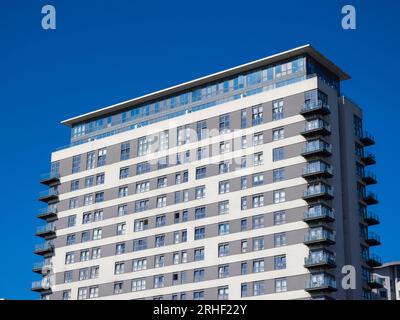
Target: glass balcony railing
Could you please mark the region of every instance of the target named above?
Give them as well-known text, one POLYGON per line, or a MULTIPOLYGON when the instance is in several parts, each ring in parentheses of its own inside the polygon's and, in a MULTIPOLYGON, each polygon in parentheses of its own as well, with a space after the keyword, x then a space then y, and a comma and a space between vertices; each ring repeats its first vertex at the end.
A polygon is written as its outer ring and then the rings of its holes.
POLYGON ((374 253, 368 253, 370 254, 366 257, 364 257, 364 258, 369 265, 372 266, 380 266, 382 263, 381 257, 378 255, 374 253))
POLYGON ((51 242, 46 242, 42 244, 36 244, 35 247, 35 252, 49 251, 54 249, 54 244, 51 242))
POLYGON ((374 232, 370 232, 372 231, 368 232, 366 236, 365 235, 365 240, 368 242, 379 243, 381 242, 380 237, 379 235, 374 232))
POLYGON ((366 222, 370 225, 372 225, 379 224, 380 222, 379 215, 369 211, 364 213, 363 212, 362 216, 365 222, 366 222))
POLYGON ((375 144, 375 140, 374 136, 370 133, 366 131, 363 131, 361 136, 359 137, 360 141, 365 145, 363 146, 369 146, 375 144))
POLYGON ((320 184, 309 185, 307 189, 307 190, 304 191, 304 197, 308 197, 317 195, 322 194, 326 194, 332 196, 333 196, 333 189, 332 187, 328 185, 323 183, 318 183, 320 184))
POLYGON ((57 172, 46 172, 48 173, 44 173, 40 175, 40 177, 41 181, 54 180, 56 180, 60 178, 60 174, 57 172))
POLYGON ((336 284, 336 280, 332 276, 326 275, 318 276, 316 277, 312 275, 308 281, 306 283, 306 289, 310 290, 315 289, 321 289, 328 288, 335 289, 337 288, 336 284))
POLYGON ((40 233, 48 233, 55 232, 56 230, 55 224, 51 223, 49 224, 47 224, 43 226, 39 226, 36 228, 36 232, 37 234, 40 233))
POLYGON ((318 101, 311 101, 303 104, 301 107, 300 113, 304 114, 306 113, 310 113, 314 111, 320 110, 326 113, 331 111, 329 105, 325 103, 321 100, 316 100, 318 101))
POLYGON ((58 191, 57 189, 49 188, 50 189, 44 190, 39 192, 39 197, 42 198, 54 196, 58 196, 58 191))
POLYGON ((316 119, 306 121, 304 128, 302 132, 303 134, 307 134, 313 132, 318 132, 322 131, 326 133, 327 134, 331 132, 331 127, 329 123, 321 119, 318 118, 316 119))
POLYGON ((308 141, 305 148, 303 150, 303 154, 316 153, 316 152, 332 153, 332 145, 324 141, 325 140, 318 140, 308 141))
POLYGON ((334 255, 326 252, 327 251, 322 251, 318 252, 314 252, 307 257, 305 259, 305 265, 319 265, 323 264, 330 265, 335 265, 336 260, 335 259, 334 255))
POLYGON ((306 175, 311 175, 309 174, 324 172, 330 175, 332 175, 333 171, 332 166, 322 161, 316 161, 318 162, 308 163, 306 166, 303 171, 303 174, 306 175))
POLYGON ((375 155, 370 152, 366 151, 364 151, 362 157, 361 155, 361 160, 363 161, 365 165, 369 165, 374 164, 376 163, 376 159, 375 155))
POLYGON ((310 230, 306 235, 305 233, 304 242, 311 242, 326 241, 335 242, 335 234, 333 231, 322 228, 317 228, 319 229, 310 229, 310 230))
POLYGON ((320 205, 313 207, 309 208, 309 210, 305 212, 304 213, 304 219, 308 220, 309 219, 328 218, 332 220, 334 219, 334 211, 331 209, 322 205, 320 205))

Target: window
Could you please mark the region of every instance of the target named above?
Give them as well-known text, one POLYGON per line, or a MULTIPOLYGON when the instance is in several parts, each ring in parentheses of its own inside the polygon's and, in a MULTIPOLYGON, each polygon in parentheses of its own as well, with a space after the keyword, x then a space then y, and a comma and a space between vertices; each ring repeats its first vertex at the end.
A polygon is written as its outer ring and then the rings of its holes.
POLYGON ((145 200, 140 200, 135 202, 135 212, 139 212, 144 211, 149 209, 149 200, 147 199, 143 199, 145 200))
POLYGON ((194 240, 204 239, 205 237, 205 227, 199 227, 195 228, 194 240))
POLYGON ((94 279, 99 277, 99 266, 94 266, 90 268, 90 279, 94 279))
POLYGON ((264 260, 256 260, 254 261, 253 262, 253 272, 256 273, 260 272, 264 272, 264 260))
POLYGON ((196 168, 196 179, 201 179, 206 177, 206 167, 199 167, 201 168, 196 168))
POLYGON ((146 289, 146 280, 144 279, 136 279, 132 280, 132 287, 131 291, 135 292, 136 291, 141 291, 146 289))
POLYGON ((274 198, 273 202, 276 204, 277 203, 285 202, 285 190, 281 189, 283 190, 277 190, 273 192, 274 198))
POLYGON ((263 153, 261 152, 254 154, 253 161, 253 165, 255 166, 262 165, 263 163, 263 153))
POLYGON ((106 164, 106 159, 107 151, 105 148, 103 149, 98 150, 97 165, 98 167, 103 166, 106 164))
POLYGON ((241 200, 241 210, 246 210, 247 208, 247 197, 242 197, 241 200))
POLYGON ((240 168, 245 169, 243 168, 247 168, 247 156, 243 156, 242 155, 241 160, 240 168))
POLYGON ((194 270, 194 282, 204 281, 202 280, 204 280, 204 276, 205 272, 204 269, 196 269, 198 270, 194 270))
POLYGON ((242 136, 241 139, 241 148, 243 149, 247 148, 247 138, 246 136, 242 136))
POLYGON ((221 223, 220 225, 219 223, 218 229, 218 233, 220 236, 229 234, 229 232, 230 228, 229 223, 221 223))
POLYGON ((101 248, 93 248, 92 251, 92 259, 96 259, 101 258, 101 248))
POLYGON ((93 151, 89 152, 87 154, 86 164, 86 168, 87 170, 95 168, 95 152, 93 151))
POLYGON ((200 186, 195 188, 195 199, 201 199, 205 197, 205 186, 200 186))
POLYGON ((89 250, 82 250, 80 253, 80 259, 81 263, 82 261, 86 261, 90 260, 90 254, 89 250))
POLYGON ((273 170, 273 182, 276 182, 284 180, 284 168, 278 168, 273 170))
POLYGON ((147 260, 145 259, 137 259, 133 261, 133 271, 138 271, 147 269, 147 260))
POLYGON ((150 172, 150 164, 147 162, 141 162, 143 163, 138 163, 136 168, 137 174, 144 174, 142 173, 150 172))
POLYGON ((190 128, 187 126, 182 126, 177 128, 177 145, 179 146, 190 142, 190 128))
POLYGON ((155 247, 160 247, 165 246, 165 235, 156 235, 155 238, 155 247))
POLYGON ((283 112, 283 100, 278 100, 280 101, 275 101, 273 102, 272 113, 272 120, 277 120, 282 119, 284 115, 283 112))
POLYGON ((241 297, 247 297, 248 295, 248 288, 247 284, 241 284, 241 297))
POLYGON ((81 233, 81 242, 85 242, 90 241, 90 233, 89 231, 85 231, 81 233))
POLYGON ((276 247, 285 246, 286 244, 286 234, 284 233, 276 233, 278 234, 274 234, 274 246, 276 247))
POLYGON ((221 257, 229 255, 229 243, 225 243, 223 244, 219 244, 218 247, 218 256, 221 257))
POLYGON ((82 300, 87 299, 87 288, 78 288, 78 300, 82 300))
POLYGON ((96 175, 96 185, 99 185, 104 184, 105 178, 105 177, 104 173, 103 173, 96 175))
POLYGON ((273 161, 279 161, 284 159, 284 148, 282 147, 277 148, 273 149, 273 161))
POLYGON ((136 232, 146 230, 148 227, 148 219, 142 219, 138 220, 135 220, 134 225, 134 231, 136 232))
POLYGON ((140 193, 149 191, 150 189, 150 182, 148 181, 143 181, 136 184, 136 193, 140 193))
POLYGON ((198 148, 197 151, 197 160, 201 160, 205 158, 206 156, 206 148, 204 147, 200 148, 198 148))
POLYGON ((279 212, 274 212, 273 217, 274 225, 278 225, 286 223, 286 215, 285 211, 277 211, 279 212))
POLYGON ((157 167, 159 170, 162 169, 167 168, 168 166, 168 161, 169 157, 168 156, 164 156, 166 157, 163 157, 159 159, 158 158, 157 167))
POLYGON ((117 224, 117 229, 116 234, 119 235, 124 235, 126 232, 126 223, 121 223, 117 224))
POLYGON ((200 247, 202 248, 196 248, 194 251, 194 261, 199 261, 204 260, 204 247, 200 247))
POLYGON ((197 207, 199 208, 195 208, 195 219, 200 219, 205 218, 206 214, 206 208, 204 207, 197 207))
POLYGON ((118 197, 124 197, 128 196, 128 187, 126 186, 122 187, 119 188, 118 197))
POLYGON ((200 291, 194 291, 193 294, 193 300, 204 300, 204 291, 202 290, 200 291))
POLYGON ((355 114, 353 118, 354 126, 354 135, 358 137, 362 137, 363 134, 362 119, 356 115, 355 114))
POLYGON ((219 174, 228 173, 230 170, 230 163, 226 161, 222 162, 220 162, 219 165, 219 174))
POLYGON ((96 228, 98 229, 94 229, 93 232, 93 240, 98 240, 102 238, 102 229, 100 228, 96 228))
POLYGON ((284 128, 277 128, 279 129, 274 129, 273 132, 273 141, 275 141, 279 140, 284 139, 284 128))
POLYGON ((93 214, 94 221, 101 221, 103 218, 103 210, 95 210, 93 214))
POLYGON ((252 218, 253 222, 252 220, 253 229, 256 229, 264 227, 264 216, 262 215, 257 215, 259 216, 255 216, 252 218))
POLYGON ((118 283, 114 283, 114 288, 113 293, 116 294, 121 294, 123 291, 123 282, 116 282, 118 283))
POLYGON ((227 115, 223 115, 219 117, 219 130, 220 134, 222 134, 230 131, 230 116, 228 113, 227 115))
POLYGON ((157 208, 165 207, 167 204, 167 197, 165 195, 157 197, 157 208))
POLYGON ((70 191, 74 191, 79 189, 79 180, 75 180, 71 181, 70 191))
POLYGON ((284 269, 286 268, 286 255, 283 255, 279 256, 275 256, 274 259, 274 268, 275 270, 284 269))
POLYGON ((70 253, 66 253, 65 260, 65 264, 70 264, 74 263, 75 254, 72 252, 68 252, 70 253))
POLYGON ((287 290, 287 282, 286 278, 282 278, 280 279, 276 279, 275 282, 275 292, 279 293, 280 292, 286 292, 287 290))
POLYGON ((72 282, 73 278, 73 274, 72 271, 68 271, 64 272, 64 283, 68 283, 72 282))
POLYGON ((165 264, 165 259, 164 255, 156 255, 154 259, 154 264, 156 268, 163 267, 165 264))
POLYGON ((119 177, 120 179, 124 179, 129 177, 129 167, 123 167, 125 168, 121 168, 120 171, 119 177))
POLYGON ((67 291, 63 291, 62 301, 63 300, 70 300, 71 298, 71 290, 65 290, 67 291))
POLYGON ((241 231, 246 231, 247 229, 247 219, 242 219, 241 222, 241 231))
POLYGON ((138 139, 138 147, 137 152, 138 156, 142 156, 148 154, 150 151, 150 139, 149 139, 146 137, 142 137, 138 139))
POLYGON ((243 275, 247 274, 248 271, 247 262, 242 262, 241 265, 241 275, 243 275))
POLYGON ((121 161, 126 160, 130 158, 130 144, 129 142, 125 142, 121 144, 120 159, 121 161))
POLYGON ((260 105, 252 108, 252 123, 253 127, 255 125, 261 124, 263 121, 263 107, 260 105))
POLYGON ((159 288, 164 287, 164 276, 162 275, 158 276, 155 276, 154 279, 154 288, 159 288))
POLYGON ((207 123, 206 120, 201 121, 197 122, 196 127, 197 138, 198 140, 199 141, 208 137, 207 123))
POLYGON ((92 187, 94 184, 94 176, 88 176, 90 177, 86 177, 85 180, 85 188, 92 187))
POLYGON ((97 192, 95 195, 95 203, 103 202, 104 200, 104 192, 97 192))
POLYGON ((219 150, 220 154, 224 154, 225 153, 230 152, 230 142, 228 141, 224 141, 219 144, 219 150))
POLYGON ((161 177, 157 179, 157 188, 162 188, 167 187, 167 177, 161 177))
POLYGON ((72 227, 76 225, 76 215, 70 215, 72 216, 68 216, 68 220, 67 225, 68 227, 72 227))
POLYGON ((156 227, 161 227, 166 225, 166 216, 164 215, 159 215, 161 216, 156 216, 156 227))
POLYGON ((258 133, 254 134, 253 139, 253 144, 254 146, 263 144, 263 133, 261 132, 262 133, 258 133))
POLYGON ((118 208, 118 214, 116 215, 120 216, 123 216, 127 214, 127 204, 122 204, 124 205, 119 205, 118 208))
POLYGON ((261 193, 261 195, 254 195, 252 198, 252 204, 253 208, 261 207, 264 206, 264 197, 261 193))
POLYGON ((253 238, 253 251, 257 251, 262 250, 265 248, 264 245, 264 238, 262 237, 256 237, 258 238, 253 238))
POLYGON ((243 189, 247 189, 248 186, 247 181, 247 177, 243 176, 240 181, 241 181, 241 187, 242 191, 243 189))
POLYGON ((264 281, 257 281, 253 283, 253 295, 256 296, 262 295, 265 294, 265 285, 264 281))
POLYGON ((222 265, 224 266, 219 266, 218 269, 218 278, 222 278, 229 277, 229 266, 227 265, 222 265))
POLYGON ((241 251, 242 253, 246 253, 248 249, 248 244, 247 240, 242 240, 241 243, 241 251))
POLYGON ((159 150, 165 150, 169 148, 169 133, 168 131, 164 131, 159 134, 159 150))
POLYGON ((99 295, 99 288, 96 286, 97 287, 93 287, 89 288, 89 298, 97 298, 99 295))
POLYGON ((247 114, 246 109, 242 109, 244 110, 241 110, 241 128, 243 129, 247 127, 247 114))
POLYGON ((72 173, 76 173, 80 171, 80 167, 81 157, 80 155, 75 155, 77 156, 73 156, 72 163, 72 173))
POLYGON ((261 174, 257 174, 253 175, 253 186, 258 186, 264 184, 264 175, 262 172, 261 174))
POLYGON ((89 279, 89 269, 87 268, 83 268, 85 269, 80 269, 79 272, 79 280, 81 281, 89 279))
POLYGON ((147 239, 143 238, 145 239, 141 239, 135 240, 133 242, 133 251, 138 251, 147 249, 147 239))
POLYGON ((229 181, 223 181, 219 182, 219 193, 222 194, 229 192, 229 188, 230 184, 229 181))
POLYGON ((84 206, 90 205, 93 204, 93 195, 91 194, 87 194, 89 195, 85 195, 84 198, 84 206))
POLYGON ((226 201, 222 201, 218 203, 218 214, 225 214, 229 212, 229 200, 224 200, 226 201))
POLYGON ((117 245, 116 243, 116 247, 115 254, 117 255, 125 253, 125 243, 118 243, 117 245))

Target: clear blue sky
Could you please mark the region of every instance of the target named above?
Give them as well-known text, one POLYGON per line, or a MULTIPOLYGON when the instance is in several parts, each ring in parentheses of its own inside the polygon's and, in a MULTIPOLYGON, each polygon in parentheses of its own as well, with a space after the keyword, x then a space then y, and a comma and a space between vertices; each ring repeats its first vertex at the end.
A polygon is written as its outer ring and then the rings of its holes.
POLYGON ((343 90, 365 110, 365 128, 375 135, 377 144, 373 149, 379 161, 375 169, 380 182, 375 188, 381 202, 374 210, 381 215, 382 224, 374 228, 382 235, 383 245, 377 251, 386 260, 400 260, 399 239, 400 213, 398 209, 399 193, 397 189, 399 180, 399 121, 400 117, 399 100, 399 1, 214 1, 144 1, 140 4, 132 0, 94 1, 15 0, 0 2, 0 67, 1 149, 0 166, 2 170, 0 228, 0 297, 27 299, 38 298, 30 290, 31 281, 38 277, 31 272, 32 262, 41 260, 32 253, 34 244, 41 240, 34 237, 35 227, 41 223, 35 216, 41 205, 36 199, 39 191, 43 189, 39 184, 39 174, 48 171, 51 150, 68 142, 69 129, 59 124, 61 120, 127 99, 304 44, 311 43, 349 73, 354 79, 343 83, 343 90), (57 10, 57 30, 45 32, 41 27, 41 7, 46 4, 54 4, 57 10), (357 12, 357 29, 344 31, 341 27, 341 6, 349 3, 355 5, 357 12))

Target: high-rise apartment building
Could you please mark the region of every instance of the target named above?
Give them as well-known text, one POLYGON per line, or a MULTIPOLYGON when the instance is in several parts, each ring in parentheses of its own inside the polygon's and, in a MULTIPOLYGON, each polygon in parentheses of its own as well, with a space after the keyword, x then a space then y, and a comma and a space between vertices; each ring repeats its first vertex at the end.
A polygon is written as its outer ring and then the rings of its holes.
POLYGON ((340 84, 348 75, 311 46, 307 45, 63 121, 71 130, 71 144, 52 153, 50 173, 40 181, 49 188, 39 198, 48 205, 37 216, 46 223, 36 231, 45 241, 36 247, 35 254, 43 256, 43 261, 34 266, 34 271, 42 275, 43 280, 33 283, 32 289, 41 293, 42 299, 367 299, 371 298, 371 270, 381 261, 369 248, 380 244, 379 236, 369 230, 370 226, 379 223, 378 217, 367 209, 378 202, 375 194, 365 190, 377 180, 365 167, 375 163, 375 156, 364 148, 374 144, 374 138, 363 130, 362 109, 341 94, 340 84), (341 285, 343 265, 353 265, 356 271, 356 289, 346 291, 341 285))
POLYGON ((382 300, 400 300, 400 261, 395 261, 386 263, 378 267, 374 268, 370 283, 373 289, 372 294, 373 299, 382 300))

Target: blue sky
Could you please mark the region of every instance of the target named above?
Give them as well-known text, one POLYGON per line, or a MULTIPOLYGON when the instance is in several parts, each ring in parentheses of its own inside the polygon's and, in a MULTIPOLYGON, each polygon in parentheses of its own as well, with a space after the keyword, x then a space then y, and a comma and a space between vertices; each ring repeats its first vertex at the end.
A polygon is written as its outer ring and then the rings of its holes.
POLYGON ((375 251, 386 261, 400 259, 398 234, 400 223, 397 184, 400 178, 397 163, 400 158, 398 129, 400 113, 398 104, 399 48, 398 36, 400 29, 398 14, 400 6, 398 1, 215 1, 141 1, 116 0, 110 1, 57 1, 1 1, 0 8, 0 100, 2 120, 0 130, 2 141, 0 162, 3 182, 1 186, 0 243, 1 261, 0 298, 36 299, 37 295, 30 292, 30 282, 38 277, 31 272, 32 262, 41 260, 32 253, 34 244, 41 241, 34 236, 35 227, 41 223, 35 216, 41 205, 36 199, 40 189, 39 174, 48 171, 51 150, 68 143, 69 132, 67 128, 59 124, 61 120, 124 100, 301 45, 310 43, 350 74, 354 79, 343 83, 342 89, 365 110, 364 127, 375 135, 377 144, 373 149, 379 163, 373 170, 378 174, 379 184, 373 188, 378 194, 381 203, 373 210, 381 215, 382 225, 373 228, 382 235, 383 245, 375 251), (54 4, 57 10, 57 30, 47 32, 41 28, 41 8, 46 4, 54 4), (352 3, 357 9, 357 30, 345 30, 341 28, 341 6, 352 3))

